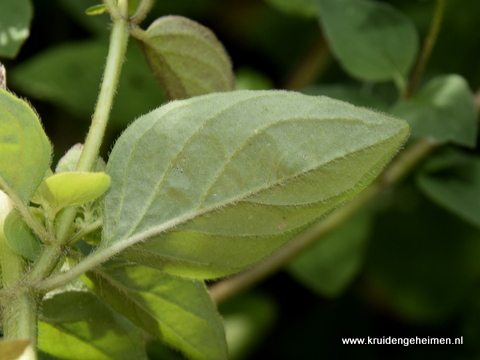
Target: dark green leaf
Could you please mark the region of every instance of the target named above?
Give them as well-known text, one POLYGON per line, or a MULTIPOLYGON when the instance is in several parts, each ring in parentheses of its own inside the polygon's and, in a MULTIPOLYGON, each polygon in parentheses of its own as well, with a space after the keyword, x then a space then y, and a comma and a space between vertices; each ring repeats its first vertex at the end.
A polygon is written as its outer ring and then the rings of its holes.
POLYGON ((222 321, 202 281, 174 277, 154 269, 137 266, 126 266, 121 263, 109 266, 89 275, 91 283, 87 281, 87 285, 106 301, 111 307, 154 336, 185 353, 190 359, 208 360, 227 359, 227 346, 222 321))
POLYGON ((4 90, 0 88, 0 188, 3 188, 8 193, 7 187, 16 192, 25 204, 41 182, 49 166, 51 153, 51 145, 36 114, 28 104, 4 90))
POLYGON ((208 278, 221 276, 242 270, 268 255, 313 221, 325 215, 363 189, 393 156, 408 134, 409 128, 403 121, 324 97, 312 97, 293 92, 275 91, 237 91, 172 102, 138 119, 120 138, 113 150, 106 170, 113 182, 106 196, 103 247, 113 244, 118 250, 143 242, 122 254, 128 259, 172 273, 191 277, 208 278))
POLYGON ((480 263, 478 259, 480 252, 479 233, 477 229, 464 222, 457 219, 425 199, 411 186, 405 186, 395 191, 393 207, 377 215, 366 263, 368 284, 372 285, 369 294, 398 317, 406 322, 437 325, 450 319, 470 301, 480 279, 480 263))
POLYGON ((416 179, 417 183, 424 193, 434 201, 464 219, 477 226, 480 226, 480 159, 475 156, 469 155, 459 150, 449 150, 433 157, 423 166, 416 179))
POLYGON ((369 236, 372 217, 369 212, 363 211, 321 240, 315 245, 303 254, 294 260, 288 267, 289 273, 302 283, 314 291, 324 296, 334 297, 339 295, 351 282, 358 273, 362 265, 365 252, 366 242, 369 236))
POLYGON ((38 342, 40 350, 66 360, 83 360, 87 359, 104 360, 141 360, 146 358, 143 346, 143 339, 141 331, 128 321, 114 312, 104 304, 92 293, 79 291, 59 293, 43 301, 41 318, 38 331, 39 335, 38 342))
POLYGON ((312 95, 321 95, 348 102, 354 105, 384 111, 388 111, 388 105, 383 102, 383 101, 373 94, 364 92, 354 86, 338 84, 332 85, 320 85, 312 86, 303 91, 305 94, 312 95))
POLYGON ((150 66, 166 95, 172 99, 181 99, 214 92, 229 91, 234 89, 234 79, 230 58, 212 31, 196 22, 182 16, 166 16, 156 20, 145 32, 134 33, 143 45, 144 53, 150 66))
MULTIPOLYGON (((87 42, 66 44, 48 50, 30 59, 14 70, 9 78, 10 82, 32 97, 50 101, 62 107, 67 111, 77 116, 89 121, 97 99, 98 91, 108 47, 105 41, 88 41, 87 42)), ((165 98, 147 67, 138 47, 130 46, 127 51, 126 60, 122 69, 118 92, 115 99, 111 115, 111 122, 119 127, 123 127, 141 114, 149 111, 164 102, 165 98)))
POLYGON ((405 79, 416 57, 418 45, 418 37, 415 27, 409 19, 390 5, 383 2, 366 0, 317 0, 321 24, 329 41, 335 55, 347 72, 358 78, 375 81, 393 80, 402 87, 406 84, 405 79))
POLYGON ((316 15, 316 0, 266 0, 269 4, 289 14, 303 16, 303 17, 314 18, 316 15))
POLYGON ((428 83, 415 95, 411 98, 400 102, 391 111, 396 115, 407 120, 412 128, 412 136, 417 137, 429 137, 441 142, 450 142, 461 145, 471 147, 475 147, 478 126, 477 121, 477 114, 475 108, 474 97, 466 81, 461 77, 457 75, 446 75, 435 78, 428 83))
POLYGON ((221 305, 219 309, 224 320, 228 346, 229 356, 229 360, 233 360, 248 359, 250 354, 261 344, 273 326, 277 315, 277 307, 273 299, 262 294, 252 293, 238 296, 221 305))
POLYGON ((30 36, 30 23, 33 13, 33 9, 30 0, 18 0, 10 1, 2 0, 0 3, 0 57, 7 57, 12 58, 16 56, 24 42, 30 36))
POLYGON ((274 85, 271 79, 270 79, 265 75, 253 69, 244 67, 239 69, 235 72, 235 90, 269 90, 274 88, 274 85))
POLYGON ((16 253, 29 260, 36 260, 41 251, 40 241, 19 215, 16 211, 11 211, 8 215, 5 220, 3 232, 8 244, 16 253))

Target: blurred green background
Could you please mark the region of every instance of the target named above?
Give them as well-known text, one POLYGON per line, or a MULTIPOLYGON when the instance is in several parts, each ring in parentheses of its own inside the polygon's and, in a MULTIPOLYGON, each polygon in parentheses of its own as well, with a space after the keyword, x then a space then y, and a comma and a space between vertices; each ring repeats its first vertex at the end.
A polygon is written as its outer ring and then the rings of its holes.
MULTIPOLYGON (((477 149, 462 149, 449 146, 434 153, 398 187, 386 193, 305 255, 249 292, 221 305, 220 310, 224 316, 232 359, 480 359, 480 166, 477 149), (464 345, 384 345, 378 346, 342 345, 342 337, 463 337, 464 345), (456 182, 458 186, 453 197, 460 209, 445 203, 435 204, 435 190, 456 182), (455 161, 457 153, 470 160, 455 161)), ((326 49, 316 15, 314 0, 157 0, 151 14, 143 23, 144 28, 158 16, 174 14, 190 17, 213 30, 232 58, 238 88, 247 89, 287 88, 314 94, 324 94, 387 112, 397 99, 394 84, 362 82, 350 77, 326 49)), ((98 0, 34 0, 31 34, 15 59, 1 58, 7 69, 9 88, 18 95, 28 98, 40 115, 55 150, 54 164, 73 144, 83 141, 95 103, 108 44, 109 20, 107 15, 86 16, 84 11, 98 0)), ((449 0, 439 38, 422 80, 426 81, 436 75, 453 73, 462 75, 474 92, 480 88, 480 0, 449 0)), ((146 64, 135 41, 131 40, 102 155, 106 158, 113 143, 124 128, 137 117, 161 105, 166 100, 146 64)), ((392 0, 386 1, 411 18, 423 40, 431 21, 435 1, 392 0)), ((182 358, 154 342, 148 346, 152 359, 174 359, 182 358)))

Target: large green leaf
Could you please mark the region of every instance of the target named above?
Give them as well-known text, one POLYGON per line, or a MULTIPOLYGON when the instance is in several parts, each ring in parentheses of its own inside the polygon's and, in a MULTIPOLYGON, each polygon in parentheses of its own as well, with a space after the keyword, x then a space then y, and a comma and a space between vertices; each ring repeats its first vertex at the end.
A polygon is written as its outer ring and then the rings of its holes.
POLYGON ((398 84, 405 84, 405 79, 416 57, 418 45, 418 37, 415 27, 409 19, 390 5, 380 1, 362 0, 317 0, 321 24, 329 41, 335 55, 347 72, 358 78, 375 81, 395 80, 398 84))
POLYGON ((191 359, 211 360, 227 358, 227 346, 222 321, 202 281, 174 277, 154 269, 138 266, 126 266, 122 263, 115 265, 115 263, 88 276, 92 282, 87 284, 113 308, 134 323, 159 339, 183 352, 191 359))
MULTIPOLYGON (((89 121, 96 102, 104 64, 108 49, 107 39, 63 44, 45 51, 29 59, 9 73, 9 82, 31 97, 52 102, 75 115, 89 121)), ((118 92, 112 109, 111 118, 112 124, 123 127, 141 114, 145 113, 157 107, 166 100, 154 78, 146 65, 140 50, 135 46, 129 46, 119 82, 118 92)))
POLYGON ((469 147, 474 147, 476 143, 478 123, 477 122, 477 114, 475 108, 474 97, 465 79, 457 75, 444 75, 433 79, 429 82, 416 94, 410 99, 401 101, 391 110, 394 114, 407 120, 412 128, 412 136, 417 137, 430 137, 440 142, 450 142, 469 147))
POLYGON ((456 214, 461 218, 466 220, 475 225, 480 227, 480 159, 476 157, 457 150, 450 150, 434 156, 427 161, 418 174, 416 179, 419 186, 425 194, 437 203, 456 214))
POLYGON ((324 296, 334 297, 339 295, 351 282, 360 270, 363 263, 367 241, 369 235, 372 218, 371 213, 367 211, 363 211, 351 219, 316 244, 310 249, 293 261, 288 267, 289 273, 302 283, 314 291, 324 296))
POLYGON ((352 197, 373 180, 405 140, 410 128, 403 121, 325 97, 313 97, 286 91, 237 91, 172 102, 140 118, 128 128, 115 145, 106 169, 112 180, 111 189, 106 193, 103 247, 114 244, 116 252, 143 241, 123 254, 128 259, 172 273, 191 277, 208 278, 221 276, 242 270, 268 255, 305 227, 352 197))
POLYGON ((51 154, 51 145, 36 114, 27 103, 1 88, 0 90, 0 187, 9 192, 7 188, 17 193, 21 200, 26 203, 41 182, 49 166, 51 154))
POLYGON ((0 57, 7 57, 12 58, 16 56, 25 40, 27 39, 30 34, 30 23, 33 13, 33 9, 30 0, 2 0, 0 3, 0 57))
POLYGON ((212 31, 196 22, 187 18, 179 16, 166 16, 156 20, 145 32, 134 33, 143 46, 144 53, 150 66, 166 95, 172 99, 181 99, 216 92, 234 90, 234 79, 230 58, 212 31))
POLYGON ((143 337, 141 331, 127 320, 114 312, 105 305, 92 293, 80 291, 71 291, 57 294, 43 301, 41 319, 38 330, 38 342, 40 350, 66 360, 83 360, 87 359, 104 360, 128 360, 135 359, 142 360, 147 358, 143 346, 143 337))

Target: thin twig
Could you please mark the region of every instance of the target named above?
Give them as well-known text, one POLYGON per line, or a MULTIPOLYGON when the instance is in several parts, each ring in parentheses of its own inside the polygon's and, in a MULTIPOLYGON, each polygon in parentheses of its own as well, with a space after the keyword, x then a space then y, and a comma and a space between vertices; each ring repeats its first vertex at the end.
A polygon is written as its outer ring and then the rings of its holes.
POLYGON ((435 44, 440 30, 444 12, 445 6, 445 0, 437 0, 435 11, 431 25, 428 33, 425 39, 422 51, 411 77, 405 93, 403 94, 404 98, 409 98, 414 92, 416 88, 426 65, 427 64, 435 44))

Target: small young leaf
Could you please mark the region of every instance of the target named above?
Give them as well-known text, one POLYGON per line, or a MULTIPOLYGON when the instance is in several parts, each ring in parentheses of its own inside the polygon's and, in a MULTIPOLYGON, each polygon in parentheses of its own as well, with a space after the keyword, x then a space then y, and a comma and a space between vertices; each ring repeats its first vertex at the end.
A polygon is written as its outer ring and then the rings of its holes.
POLYGON ((97 4, 99 5, 95 5, 88 8, 85 12, 88 15, 99 15, 103 14, 107 12, 107 9, 105 5, 103 4, 97 4))
MULTIPOLYGON (((70 148, 67 152, 59 161, 55 169, 55 173, 70 172, 74 172, 78 163, 81 154, 83 150, 83 144, 76 144, 70 148)), ((94 172, 103 172, 105 169, 105 163, 103 159, 99 157, 95 163, 94 172)))
POLYGON ((401 101, 392 109, 392 113, 407 120, 412 128, 412 136, 417 137, 429 137, 441 142, 451 142, 463 146, 474 147, 476 143, 477 130, 478 126, 477 121, 477 114, 475 108, 474 97, 466 81, 461 76, 455 75, 445 75, 433 79, 428 83, 416 94, 410 99, 401 101))
POLYGON ((414 62, 417 53, 418 43, 418 37, 415 27, 409 19, 390 5, 380 1, 360 0, 317 0, 320 21, 334 53, 346 71, 352 75, 361 79, 376 81, 394 80, 398 83, 405 83, 405 78, 414 62))
POLYGON ((145 32, 137 33, 137 38, 143 46, 143 51, 152 70, 166 95, 172 99, 181 99, 214 92, 230 91, 234 89, 234 79, 231 62, 227 53, 214 34, 207 28, 187 18, 179 16, 166 16, 156 20, 145 32))
POLYGON ((323 216, 352 197, 371 182, 396 152, 409 133, 408 125, 403 121, 325 97, 313 97, 286 91, 235 91, 172 102, 140 118, 127 129, 115 145, 107 165, 107 173, 112 177, 112 185, 105 199, 105 224, 102 243, 104 247, 114 243, 118 250, 142 242, 122 254, 125 258, 175 274, 191 277, 208 278, 223 276, 242 270, 270 254, 309 224, 323 216))
POLYGON ((347 287, 359 271, 363 261, 364 252, 369 233, 372 217, 370 213, 364 211, 348 221, 340 227, 320 241, 313 247, 292 262, 288 268, 290 274, 302 283, 314 291, 324 296, 334 297, 340 295, 343 290, 347 287))
POLYGON ((66 360, 83 360, 87 359, 104 360, 127 360, 136 359, 143 360, 147 359, 143 346, 142 332, 127 320, 114 312, 104 304, 92 293, 79 291, 71 291, 58 294, 43 301, 38 334, 39 332, 38 342, 40 350, 66 360))
POLYGON ((31 342, 28 340, 9 340, 11 341, 4 340, 0 340, 0 359, 5 360, 21 360, 22 355, 30 344, 31 342))
POLYGON ((107 190, 110 185, 110 177, 102 172, 95 173, 85 172, 63 172, 49 177, 43 181, 39 188, 40 195, 49 203, 55 213, 65 207, 72 206, 76 206, 84 204, 94 200, 103 194, 107 190))
POLYGON ((16 56, 25 40, 30 36, 30 23, 33 13, 33 9, 30 0, 24 0, 6 1, 0 1, 0 57, 6 57, 13 58, 16 56))
POLYGON ((39 256, 41 249, 40 241, 27 225, 21 218, 17 212, 11 211, 5 220, 3 232, 8 244, 16 253, 29 260, 34 261, 39 256))
POLYGON ((206 360, 216 360, 227 359, 227 346, 222 321, 202 281, 174 277, 154 269, 138 266, 126 266, 122 264, 115 266, 108 266, 89 276, 91 282, 87 281, 88 285, 115 310, 152 335, 183 352, 191 359, 206 360))
POLYGON ((41 182, 49 166, 51 154, 51 145, 36 114, 27 103, 4 90, 0 88, 0 189, 7 187, 16 192, 25 204, 41 182))
POLYGON ((422 191, 431 199, 448 210, 453 212, 461 218, 468 221, 473 224, 480 227, 480 158, 470 155, 459 150, 451 149, 429 159, 420 170, 416 178, 417 183, 422 191))

